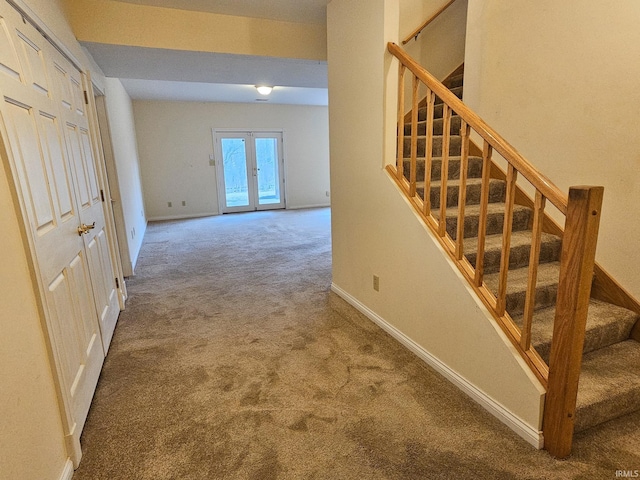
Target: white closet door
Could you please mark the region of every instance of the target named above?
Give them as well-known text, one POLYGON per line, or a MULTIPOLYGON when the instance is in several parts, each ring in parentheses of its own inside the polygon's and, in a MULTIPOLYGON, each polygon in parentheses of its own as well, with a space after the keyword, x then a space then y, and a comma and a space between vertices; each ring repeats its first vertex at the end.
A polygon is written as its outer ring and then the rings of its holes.
POLYGON ((117 294, 106 239, 104 219, 94 160, 89 141, 88 126, 80 73, 5 1, 0 6, 0 130, 3 146, 1 153, 8 156, 35 261, 47 323, 47 333, 56 369, 59 390, 65 409, 65 432, 76 463, 80 460, 79 439, 88 412, 104 358, 103 338, 110 338, 119 312, 117 294))

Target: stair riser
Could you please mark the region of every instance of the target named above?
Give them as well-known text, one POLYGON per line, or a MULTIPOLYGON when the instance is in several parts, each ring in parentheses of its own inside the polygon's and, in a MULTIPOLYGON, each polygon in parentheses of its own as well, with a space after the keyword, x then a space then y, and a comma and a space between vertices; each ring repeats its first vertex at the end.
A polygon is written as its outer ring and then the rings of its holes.
MULTIPOLYGON (((588 353, 628 340, 632 329, 634 325, 638 320, 638 316, 628 312, 621 313, 617 315, 611 313, 606 309, 598 305, 593 306, 593 301, 589 308, 587 326, 583 348, 583 353, 588 353), (610 320, 602 321, 607 317, 618 318, 615 322, 610 320), (595 323, 597 318, 599 323, 595 323)), ((540 318, 534 314, 532 336, 533 344, 540 355, 548 365, 549 360, 551 341, 548 335, 552 329, 552 325, 547 318, 548 312, 544 312, 545 318, 540 318), (544 327, 546 324, 546 331, 544 336, 540 334, 536 335, 536 330, 544 327)), ((518 325, 521 325, 521 319, 519 319, 518 325)))
MULTIPOLYGON (((461 152, 461 136, 451 136, 449 144, 449 156, 460 156, 461 152)), ((433 157, 441 157, 443 152, 443 136, 433 136, 433 144, 432 153, 433 157)), ((426 149, 426 137, 419 137, 417 140, 417 157, 424 157, 426 149)), ((406 159, 411 157, 411 138, 404 138, 404 148, 403 155, 406 159)))
MULTIPOLYGON (((530 245, 523 245, 510 248, 509 269, 522 268, 529 266, 530 249, 530 245)), ((558 238, 551 241, 542 242, 540 252, 540 263, 554 262, 559 260, 561 248, 561 242, 558 238)), ((501 253, 500 249, 485 250, 484 261, 484 270, 486 274, 497 273, 500 269, 501 253)), ((475 266, 477 253, 473 252, 465 255, 471 264, 475 266)))
MULTIPOLYGON (((557 297, 557 284, 552 285, 544 285, 536 288, 535 309, 546 308, 555 305, 557 297)), ((524 312, 526 297, 525 292, 518 292, 514 293, 508 293, 506 299, 506 310, 512 317, 515 316, 522 315, 524 312)))
MULTIPOLYGON (((482 174, 482 159, 478 157, 469 157, 468 161, 467 178, 481 178, 482 174)), ((452 180, 460 178, 460 158, 450 158, 448 168, 448 179, 452 180)), ((442 163, 441 159, 437 158, 432 160, 432 172, 431 177, 432 181, 437 181, 441 180, 441 172, 442 163)), ((424 182, 424 177, 425 159, 417 159, 416 164, 416 177, 418 182, 424 182)), ((404 159, 404 174, 408 178, 410 170, 410 160, 404 159)))
POLYGON ((462 87, 463 85, 464 74, 460 74, 450 78, 448 82, 448 88, 462 87))
MULTIPOLYGON (((489 191, 489 203, 504 202, 505 190, 506 186, 504 182, 496 180, 497 181, 491 181, 489 191)), ((466 205, 476 205, 480 203, 481 189, 480 183, 466 186, 466 205)), ((447 207, 453 207, 458 205, 459 193, 459 185, 447 185, 447 207)), ((431 186, 431 192, 430 199, 432 208, 439 208, 440 204, 441 186, 431 186)), ((418 194, 422 199, 424 188, 417 188, 418 194)))
MULTIPOLYGON (((443 104, 438 104, 434 106, 434 119, 441 119, 443 116, 443 104)), ((420 107, 418 111, 418 121, 426 121, 426 111, 427 111, 426 107, 420 107)))
POLYGON ((605 401, 582 407, 577 411, 574 432, 580 432, 605 422, 640 410, 640 390, 635 390, 619 394, 615 392, 605 401))

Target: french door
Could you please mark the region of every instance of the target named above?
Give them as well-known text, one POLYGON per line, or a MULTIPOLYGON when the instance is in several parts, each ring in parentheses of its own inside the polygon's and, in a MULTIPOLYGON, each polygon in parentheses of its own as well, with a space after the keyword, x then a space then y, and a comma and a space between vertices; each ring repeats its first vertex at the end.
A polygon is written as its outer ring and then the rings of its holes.
POLYGON ((284 187, 284 176, 281 132, 217 131, 214 135, 217 163, 219 201, 221 213, 226 213, 285 208, 284 187))

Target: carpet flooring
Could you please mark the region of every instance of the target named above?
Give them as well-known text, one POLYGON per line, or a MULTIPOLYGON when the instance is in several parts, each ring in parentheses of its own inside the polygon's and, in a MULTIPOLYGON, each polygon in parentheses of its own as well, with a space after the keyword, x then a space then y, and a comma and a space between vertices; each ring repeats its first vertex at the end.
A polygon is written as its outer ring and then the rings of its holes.
POLYGON ((261 212, 149 224, 134 276, 128 280, 129 299, 119 321, 82 436, 83 459, 72 480, 245 479, 616 479, 616 470, 640 470, 640 413, 636 413, 577 435, 570 459, 560 462, 530 446, 364 317, 356 313, 329 290, 331 281, 330 213, 327 208, 295 211, 261 212))

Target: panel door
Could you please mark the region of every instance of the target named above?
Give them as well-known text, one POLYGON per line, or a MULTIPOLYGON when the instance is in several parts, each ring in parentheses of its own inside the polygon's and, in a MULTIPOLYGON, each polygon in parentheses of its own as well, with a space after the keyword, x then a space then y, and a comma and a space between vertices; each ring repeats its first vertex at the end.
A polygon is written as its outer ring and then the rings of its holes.
POLYGON ((115 281, 115 276, 110 258, 102 196, 98 181, 97 168, 92 148, 88 126, 87 111, 84 100, 83 81, 78 72, 62 58, 58 58, 54 63, 60 94, 71 95, 66 100, 62 100, 68 156, 76 182, 76 192, 81 226, 85 225, 82 236, 84 240, 92 281, 96 311, 100 325, 104 350, 106 354, 114 331, 120 309, 115 281), (72 106, 67 106, 70 101, 72 106))
POLYGON ((19 196, 31 246, 35 253, 37 273, 47 320, 47 333, 55 363, 59 390, 65 409, 64 423, 68 442, 76 449, 75 462, 79 460, 79 439, 103 363, 104 353, 99 320, 110 314, 108 282, 103 241, 104 221, 95 205, 99 204, 92 156, 85 153, 86 118, 80 113, 85 105, 74 95, 72 84, 61 81, 60 71, 65 71, 71 83, 70 65, 30 24, 23 22, 21 16, 3 1, 0 8, 0 126, 4 147, 1 153, 9 163, 19 196), (95 222, 95 229, 85 236, 78 227, 95 222))

